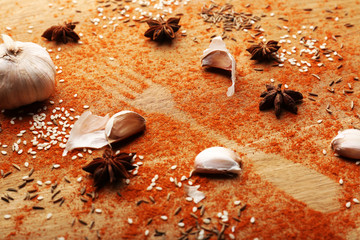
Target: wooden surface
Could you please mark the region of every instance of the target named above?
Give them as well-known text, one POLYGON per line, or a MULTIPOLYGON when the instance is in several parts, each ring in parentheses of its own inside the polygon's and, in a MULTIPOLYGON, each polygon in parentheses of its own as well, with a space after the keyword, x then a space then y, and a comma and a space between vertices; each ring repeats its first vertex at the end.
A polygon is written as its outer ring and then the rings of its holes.
MULTIPOLYGON (((320 93, 317 102, 310 101, 304 92, 305 102, 300 105, 297 117, 286 113, 278 121, 272 112, 245 112, 258 107, 259 94, 271 77, 281 81, 292 71, 288 63, 284 67, 287 71, 265 65, 265 72, 256 72, 251 69, 259 66, 248 60, 249 56, 244 50, 250 37, 235 32, 238 42, 226 41, 229 50, 237 53, 238 78, 235 95, 228 99, 225 94, 230 82, 226 75, 217 74, 211 79, 205 79, 210 73, 203 73, 200 63, 201 52, 207 47, 212 33, 222 33, 215 28, 214 32, 208 32, 199 15, 203 1, 193 1, 187 6, 180 5, 175 12, 186 11, 181 23, 188 33, 172 45, 153 45, 141 35, 146 29, 145 23, 115 32, 94 27, 90 20, 99 17, 96 9, 98 5, 95 1, 80 0, 76 3, 57 1, 20 1, 3 0, 0 20, 0 29, 18 40, 35 42, 52 49, 62 47, 61 58, 54 63, 64 68, 64 73, 57 75, 56 80, 66 79, 65 85, 57 82, 57 89, 50 101, 63 99, 67 108, 73 107, 70 102, 75 91, 83 96, 77 103, 76 113, 80 115, 83 110, 80 106, 91 103, 91 110, 100 115, 129 108, 139 110, 148 120, 148 127, 144 137, 125 149, 145 155, 144 167, 130 184, 101 191, 97 200, 84 203, 78 200, 81 187, 90 185, 92 180, 86 173, 79 171, 78 165, 72 164, 71 156, 63 159, 59 148, 47 159, 40 153, 34 161, 31 156, 19 157, 15 153, 0 157, 0 169, 7 169, 8 163, 15 162, 22 167, 20 172, 11 167, 12 174, 4 179, 0 178, 0 194, 8 193, 16 199, 10 203, 0 202, 0 235, 12 239, 52 239, 63 236, 68 239, 96 238, 99 233, 103 239, 143 239, 145 229, 152 231, 147 239, 160 239, 154 236, 154 229, 167 230, 166 240, 179 237, 178 218, 170 216, 168 221, 159 220, 159 215, 167 214, 171 215, 178 205, 191 212, 192 206, 184 201, 185 195, 182 190, 168 183, 169 176, 188 176, 198 150, 215 145, 225 146, 238 152, 242 158, 243 175, 234 179, 206 179, 195 176, 194 181, 200 184, 207 198, 202 202, 208 209, 208 216, 216 220, 216 213, 226 210, 236 217, 233 201, 240 199, 249 205, 242 220, 248 222, 253 215, 257 219, 255 224, 240 224, 231 220, 230 226, 237 226, 234 235, 239 239, 283 239, 287 238, 304 239, 330 239, 330 235, 340 239, 358 239, 360 235, 359 205, 353 203, 349 210, 344 205, 353 198, 359 198, 359 176, 355 163, 334 157, 329 146, 331 139, 326 131, 336 132, 350 126, 359 126, 358 109, 359 86, 352 78, 358 75, 359 49, 360 2, 351 0, 341 1, 265 1, 253 1, 251 8, 246 8, 244 3, 231 2, 239 12, 250 10, 257 14, 264 12, 269 16, 260 21, 268 38, 277 39, 287 33, 275 26, 291 25, 293 34, 303 26, 317 25, 319 30, 314 32, 316 39, 341 34, 338 40, 330 42, 339 49, 340 42, 344 44, 342 68, 321 70, 313 66, 308 74, 299 74, 295 68, 286 81, 292 87, 320 93), (51 202, 50 186, 38 187, 37 193, 45 198, 41 201, 23 201, 28 186, 15 193, 7 192, 6 188, 17 186, 20 180, 29 170, 22 166, 26 160, 37 167, 33 176, 35 180, 59 182, 60 195, 67 199, 62 208, 51 202), (80 21, 77 30, 83 33, 84 45, 58 45, 44 41, 40 36, 47 27, 69 20, 80 21), (351 82, 355 91, 351 99, 356 103, 354 111, 344 110, 350 100, 327 94, 326 89, 330 80, 342 75, 344 82, 351 82), (146 188, 153 177, 152 173, 158 173, 166 193, 147 192, 146 188), (156 196, 157 206, 141 211, 135 203, 152 195, 156 196), (97 36, 103 33, 105 37, 118 39, 120 47, 102 43, 97 36), (315 84, 304 83, 301 79, 310 79, 312 73, 321 75, 323 80, 315 84), (287 211, 303 212, 305 220, 286 218, 287 211), (340 18, 339 22, 327 20, 326 9, 331 9, 340 18), (154 225, 145 226, 140 215, 154 216, 154 225), (328 231, 331 227, 334 232, 320 236, 315 234, 314 226, 328 231), (330 102, 335 106, 334 115, 329 115, 323 108, 330 102), (96 223, 92 229, 79 223, 78 219, 96 223), (119 200, 116 191, 124 193, 136 193, 134 199, 125 195, 119 200), (51 170, 51 165, 57 161, 62 162, 60 170, 51 170), (93 55, 87 58, 73 53, 82 52, 81 48, 93 55), (45 210, 34 211, 30 208, 35 204, 45 206, 45 210), (278 16, 286 16, 290 22, 277 21, 278 16), (171 172, 170 166, 175 164, 179 166, 176 173, 171 172), (164 200, 168 191, 175 197, 168 201, 164 200), (103 209, 101 214, 91 213, 92 208, 103 209), (351 28, 344 28, 344 24, 350 22, 355 25, 351 28), (135 220, 131 227, 126 220, 131 217, 135 220), (12 214, 10 221, 3 218, 4 214, 12 214), (201 40, 197 45, 192 40, 193 36, 201 40), (341 177, 345 180, 344 186, 337 183, 341 177), (63 176, 69 177, 71 183, 64 182, 63 176), (54 214, 50 220, 45 220, 48 213, 54 214), (118 56, 115 61, 107 60, 114 55, 118 56), (276 220, 281 221, 286 223, 285 229, 276 220), (310 221, 320 219, 319 226, 310 221), (306 8, 312 8, 312 12, 302 11, 306 8), (275 212, 272 219, 269 207, 275 212), (266 4, 272 5, 270 9, 264 9, 266 4), (318 122, 319 118, 325 122, 321 126, 318 122), (157 69, 152 65, 168 67, 157 69), (317 152, 307 151, 311 146, 317 152), (268 18, 273 11, 275 18, 268 18), (81 175, 83 182, 76 182, 81 175), (245 115, 255 116, 248 120, 245 115), (285 135, 292 130, 294 135, 285 135), (277 131, 281 126, 285 131, 277 131), (334 166, 327 169, 324 165, 334 166)), ((18 121, 14 127, 9 122, 12 116, 2 115, 0 119, 4 127, 0 143, 10 145, 17 140, 13 133, 28 126, 25 122, 18 121)), ((96 156, 100 156, 102 151, 94 151, 93 155, 86 154, 81 163, 86 163, 96 156)), ((181 217, 186 219, 186 230, 195 221, 185 213, 181 217)), ((231 232, 228 227, 226 237, 231 232)))

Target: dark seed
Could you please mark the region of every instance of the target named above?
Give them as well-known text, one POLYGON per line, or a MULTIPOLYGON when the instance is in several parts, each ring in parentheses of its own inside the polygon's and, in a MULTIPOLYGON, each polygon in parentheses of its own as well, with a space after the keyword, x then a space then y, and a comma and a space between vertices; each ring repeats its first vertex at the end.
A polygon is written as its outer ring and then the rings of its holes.
POLYGON ((92 229, 95 223, 93 220, 90 224, 89 229, 92 229))
POLYGON ((18 192, 17 189, 13 188, 8 188, 7 191, 16 192, 18 192))
POLYGON ((88 223, 80 219, 77 220, 82 224, 86 226, 87 224, 88 223))
POLYGON ((87 201, 88 203, 88 200, 82 197, 80 197, 80 199, 81 201, 86 203, 87 201))
POLYGON ((31 177, 34 171, 34 168, 33 168, 29 171, 28 176, 31 177))
POLYGON ((20 189, 26 186, 27 182, 25 181, 20 185, 17 187, 20 189))
POLYGON ((175 211, 174 215, 176 215, 180 212, 182 208, 180 207, 178 207, 175 211))
POLYGON ((61 197, 53 201, 54 205, 55 204, 63 200, 63 197, 61 197))
POLYGON ((59 190, 53 194, 51 198, 52 199, 53 199, 62 191, 60 190, 59 190))
POLYGON ((32 209, 37 210, 44 210, 44 207, 38 206, 33 206, 32 209))
POLYGON ((19 172, 21 170, 19 166, 18 165, 13 163, 12 166, 18 170, 19 172))
POLYGON ((6 197, 1 197, 1 201, 2 200, 8 203, 10 202, 9 199, 5 198, 6 197))
POLYGON ((13 172, 10 171, 6 173, 4 173, 3 178, 5 178, 11 174, 13 172))
POLYGON ((80 194, 83 195, 84 195, 86 191, 86 187, 85 186, 80 190, 80 194))

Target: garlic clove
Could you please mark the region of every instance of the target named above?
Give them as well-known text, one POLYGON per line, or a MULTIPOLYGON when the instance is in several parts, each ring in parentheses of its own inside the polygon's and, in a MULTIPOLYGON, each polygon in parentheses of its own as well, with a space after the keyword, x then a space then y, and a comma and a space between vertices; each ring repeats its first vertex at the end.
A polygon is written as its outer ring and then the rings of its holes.
POLYGON ((63 156, 66 156, 68 152, 76 148, 96 148, 96 149, 104 147, 108 144, 104 131, 106 124, 109 120, 109 114, 103 117, 94 115, 89 111, 85 111, 76 122, 70 133, 70 136, 66 144, 63 154, 63 156))
POLYGON ((338 135, 332 140, 331 145, 331 146, 335 153, 339 155, 347 158, 356 159, 360 159, 360 130, 356 129, 347 129, 343 131, 339 131, 338 135))
POLYGON ((196 204, 198 203, 205 198, 205 194, 203 192, 199 191, 198 190, 200 186, 201 185, 191 186, 184 184, 184 190, 187 195, 193 199, 193 200, 196 204))
POLYGON ((226 70, 231 71, 231 75, 232 85, 228 88, 227 95, 227 96, 231 96, 233 95, 235 91, 236 71, 236 63, 234 57, 231 55, 221 37, 222 36, 218 36, 214 38, 213 38, 210 44, 208 49, 204 50, 201 62, 202 62, 202 66, 204 66, 218 68, 226 70))
POLYGON ((224 174, 228 173, 239 174, 241 170, 239 163, 241 160, 238 154, 232 150, 227 148, 221 147, 212 147, 204 150, 197 155, 195 159, 194 172, 200 173, 219 174, 224 174))
POLYGON ((119 141, 123 140, 129 137, 141 132, 145 130, 146 125, 145 120, 142 116, 135 112, 126 110, 117 113, 110 118, 105 128, 105 132, 107 139, 110 144, 119 141))
POLYGON ((48 52, 42 47, 34 43, 28 42, 23 42, 15 41, 7 35, 1 34, 4 44, 0 44, 0 109, 12 109, 38 101, 42 101, 46 99, 54 92, 55 86, 55 66, 52 61, 48 52))

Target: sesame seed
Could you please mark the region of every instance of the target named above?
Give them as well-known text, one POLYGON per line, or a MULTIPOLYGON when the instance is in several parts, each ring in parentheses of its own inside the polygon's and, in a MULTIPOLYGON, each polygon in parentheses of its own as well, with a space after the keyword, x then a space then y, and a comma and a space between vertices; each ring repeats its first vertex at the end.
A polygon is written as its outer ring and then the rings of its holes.
POLYGON ((170 167, 172 168, 170 169, 175 170, 177 167, 177 165, 174 165, 170 167))
POLYGON ((52 213, 48 213, 46 217, 47 220, 50 220, 52 216, 52 213))
POLYGON ((340 185, 343 185, 344 182, 343 179, 340 179, 339 182, 340 185))
POLYGON ((184 227, 185 225, 185 223, 181 222, 179 222, 178 225, 180 227, 184 227))
POLYGON ((351 206, 351 202, 347 202, 346 204, 346 208, 350 208, 351 206))
POLYGON ((357 204, 359 204, 360 202, 357 198, 353 198, 353 202, 357 204))
POLYGON ((79 184, 82 180, 82 177, 78 177, 80 178, 77 178, 77 182, 79 182, 79 184))
POLYGON ((239 200, 235 201, 234 200, 234 204, 237 206, 241 204, 241 201, 239 200))
POLYGON ((86 105, 84 105, 83 108, 85 109, 89 109, 90 106, 86 105))
POLYGON ((145 234, 144 232, 145 236, 147 236, 149 235, 149 230, 145 230, 145 234))
POLYGON ((192 197, 186 197, 186 199, 185 197, 186 201, 191 202, 193 200, 192 197))
POLYGON ((169 218, 168 217, 164 215, 160 217, 160 218, 165 221, 169 218))
POLYGON ((130 218, 127 219, 127 220, 130 225, 133 224, 133 220, 130 218))
POLYGON ((255 222, 255 217, 251 217, 250 221, 253 225, 255 222))
POLYGON ((11 218, 11 215, 6 214, 5 216, 4 214, 4 219, 7 220, 11 218))

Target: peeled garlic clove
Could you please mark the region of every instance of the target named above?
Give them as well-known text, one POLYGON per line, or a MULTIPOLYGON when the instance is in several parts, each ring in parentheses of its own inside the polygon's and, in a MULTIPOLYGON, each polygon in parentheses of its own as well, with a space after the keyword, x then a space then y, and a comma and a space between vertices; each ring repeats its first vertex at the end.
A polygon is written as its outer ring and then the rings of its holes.
POLYGON ((2 38, 5 43, 0 45, 0 109, 12 109, 38 101, 42 101, 46 99, 54 92, 55 86, 55 67, 47 51, 42 47, 34 43, 28 42, 23 42, 15 41, 10 37, 8 35, 2 34, 2 38))
POLYGON ((205 198, 205 194, 203 192, 199 191, 198 190, 200 186, 201 185, 191 186, 184 184, 184 190, 187 195, 193 199, 193 200, 196 204, 198 203, 205 198))
POLYGON ((204 173, 217 174, 217 173, 224 174, 229 173, 240 174, 241 170, 239 163, 241 160, 237 153, 230 149, 222 147, 212 147, 204 150, 197 155, 195 159, 194 172, 200 173, 204 173))
POLYGON ((123 140, 129 137, 141 132, 145 130, 145 120, 142 116, 135 112, 125 110, 127 111, 122 111, 112 116, 107 123, 105 128, 105 132, 108 142, 111 143, 123 140))
POLYGON ((210 44, 208 49, 204 50, 201 62, 202 62, 202 66, 204 66, 218 68, 226 70, 231 71, 231 73, 232 85, 228 88, 227 95, 227 96, 231 96, 233 95, 235 91, 236 71, 236 63, 234 57, 231 55, 221 37, 222 36, 218 36, 214 38, 213 38, 210 44))
POLYGON ((354 129, 347 129, 343 131, 339 131, 338 135, 332 140, 331 145, 331 146, 335 153, 339 155, 347 158, 356 159, 360 159, 360 130, 354 129))
POLYGON ((63 156, 66 156, 68 151, 70 151, 76 148, 96 148, 96 149, 104 147, 108 144, 105 134, 104 130, 106 125, 109 120, 109 114, 103 117, 94 115, 89 111, 85 111, 75 123, 70 133, 70 136, 66 144, 63 154, 63 156))

